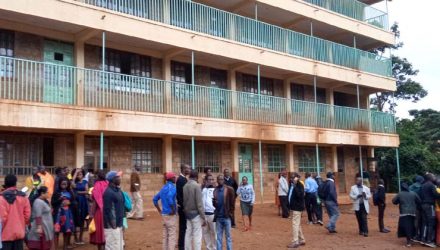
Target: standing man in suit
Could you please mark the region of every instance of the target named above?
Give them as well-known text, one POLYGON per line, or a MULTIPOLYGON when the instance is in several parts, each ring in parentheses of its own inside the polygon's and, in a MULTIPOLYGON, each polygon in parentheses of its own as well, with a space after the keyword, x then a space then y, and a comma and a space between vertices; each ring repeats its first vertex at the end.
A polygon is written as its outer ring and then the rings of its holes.
POLYGON ((359 235, 363 235, 364 237, 368 237, 368 232, 367 215, 369 212, 369 203, 368 201, 371 197, 370 189, 367 186, 363 185, 363 179, 359 176, 356 180, 356 185, 351 186, 350 197, 353 202, 353 209, 355 212, 359 228, 359 235))
POLYGON ((183 200, 183 188, 187 182, 187 180, 186 176, 189 175, 191 169, 189 165, 185 164, 181 164, 181 172, 176 182, 176 194, 178 207, 179 223, 179 227, 178 248, 179 250, 183 250, 185 249, 184 242, 185 244, 186 222, 186 218, 184 213, 183 200))
POLYGON ((238 185, 236 181, 231 175, 230 171, 227 167, 225 170, 224 168, 224 184, 228 186, 233 188, 234 192, 234 203, 232 204, 233 208, 232 211, 234 211, 233 215, 232 213, 231 224, 232 228, 234 228, 236 227, 235 220, 235 200, 237 196, 236 193, 237 193, 238 185))
POLYGON ((378 221, 380 232, 385 233, 389 233, 390 231, 389 229, 385 228, 384 223, 384 213, 386 206, 386 191, 384 185, 384 180, 382 179, 381 178, 378 182, 377 195, 376 193, 377 198, 378 214, 378 221))

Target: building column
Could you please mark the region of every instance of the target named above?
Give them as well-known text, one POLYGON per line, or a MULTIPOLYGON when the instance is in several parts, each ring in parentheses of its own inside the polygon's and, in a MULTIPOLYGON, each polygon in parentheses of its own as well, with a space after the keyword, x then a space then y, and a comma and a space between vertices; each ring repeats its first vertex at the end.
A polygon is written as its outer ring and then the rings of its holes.
POLYGON ((231 106, 232 112, 232 119, 236 119, 237 117, 237 112, 236 114, 237 106, 237 96, 236 92, 237 88, 236 84, 236 70, 228 70, 227 77, 228 75, 228 80, 227 85, 228 83, 228 89, 232 91, 231 102, 232 108, 231 106))
POLYGON ((291 106, 292 108, 291 101, 291 83, 290 79, 285 79, 284 82, 284 96, 286 99, 286 116, 287 124, 291 124, 292 118, 292 113, 291 106))
MULTIPOLYGON (((77 81, 76 84, 76 104, 80 106, 84 105, 84 71, 81 69, 77 69, 76 76, 77 81)), ((74 47, 75 47, 74 52, 75 63, 76 67, 80 68, 84 68, 85 66, 85 57, 84 42, 75 42, 74 47)))
POLYGON ((75 167, 78 168, 82 168, 84 165, 85 143, 85 135, 82 133, 78 133, 76 134, 75 135, 75 167))
POLYGON ((164 100, 164 104, 163 102, 164 107, 163 109, 164 113, 168 114, 171 113, 171 83, 170 85, 171 77, 171 59, 168 57, 164 57, 162 61, 162 78, 165 82, 165 87, 164 85, 165 90, 164 95, 165 93, 164 100))
POLYGON ((330 109, 330 124, 331 128, 336 128, 336 125, 334 111, 334 89, 332 88, 327 88, 326 91, 326 103, 330 105, 331 105, 329 109, 330 109))
POLYGON ((238 144, 239 144, 238 140, 231 140, 231 146, 232 164, 232 171, 236 176, 233 177, 238 177, 239 169, 239 149, 238 144))
POLYGON ((163 147, 162 151, 163 165, 164 166, 163 171, 166 172, 171 172, 173 171, 172 160, 172 136, 170 135, 165 135, 167 136, 163 136, 163 147))
POLYGON ((337 151, 337 147, 336 145, 332 145, 331 147, 332 157, 332 171, 334 172, 338 172, 338 164, 337 151))
POLYGON ((295 172, 294 155, 294 144, 292 143, 288 143, 286 146, 286 156, 287 162, 286 160, 287 165, 287 169, 289 173, 291 173, 295 172))

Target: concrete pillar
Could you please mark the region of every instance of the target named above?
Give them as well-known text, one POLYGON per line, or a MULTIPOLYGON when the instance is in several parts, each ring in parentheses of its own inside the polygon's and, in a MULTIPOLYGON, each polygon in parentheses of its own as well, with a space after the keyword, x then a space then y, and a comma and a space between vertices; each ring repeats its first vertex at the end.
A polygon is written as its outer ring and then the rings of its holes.
POLYGON ((239 144, 238 140, 232 140, 231 142, 231 146, 232 164, 232 172, 237 173, 239 172, 239 149, 238 144, 239 144))
POLYGON ((374 148, 372 147, 368 147, 367 150, 367 158, 368 170, 371 172, 375 172, 376 170, 376 166, 375 161, 370 161, 375 157, 374 148))
POLYGON ((228 83, 228 89, 232 90, 231 102, 232 108, 231 106, 232 112, 232 119, 236 119, 237 117, 237 96, 236 89, 237 91, 236 80, 236 71, 234 70, 228 70, 228 80, 227 85, 228 83))
POLYGON ((163 102, 164 108, 164 112, 168 114, 171 113, 171 82, 170 84, 171 78, 171 59, 168 57, 164 57, 162 61, 162 79, 166 81, 164 88, 165 88, 164 97, 164 104, 163 102))
POLYGON ((85 147, 84 143, 85 139, 85 137, 83 133, 79 133, 75 134, 75 166, 76 168, 80 168, 84 166, 84 161, 85 147))
POLYGON ((288 143, 286 146, 286 157, 287 169, 289 173, 295 172, 296 171, 294 161, 294 147, 293 143, 288 143))
MULTIPOLYGON (((78 69, 76 73, 76 99, 77 105, 81 105, 80 106, 84 105, 84 71, 80 69, 78 69)), ((85 64, 85 59, 84 42, 75 42, 74 48, 75 47, 74 53, 75 65, 80 68, 84 68, 85 64)))
POLYGON ((330 116, 329 118, 331 123, 331 128, 336 128, 335 123, 334 106, 334 92, 333 88, 329 88, 327 89, 326 90, 326 103, 330 105, 330 116))
POLYGON ((338 172, 338 164, 337 151, 337 147, 336 145, 332 145, 331 148, 332 162, 331 160, 332 164, 332 171, 334 172, 338 172))
POLYGON ((172 160, 172 136, 170 135, 167 135, 163 136, 163 147, 162 151, 163 161, 163 167, 164 165, 163 171, 168 172, 169 172, 173 171, 172 160))
POLYGON ((292 108, 291 101, 291 83, 290 79, 285 79, 284 82, 284 96, 286 99, 286 103, 285 101, 286 107, 286 116, 287 124, 293 124, 291 123, 292 119, 292 113, 291 106, 292 108))

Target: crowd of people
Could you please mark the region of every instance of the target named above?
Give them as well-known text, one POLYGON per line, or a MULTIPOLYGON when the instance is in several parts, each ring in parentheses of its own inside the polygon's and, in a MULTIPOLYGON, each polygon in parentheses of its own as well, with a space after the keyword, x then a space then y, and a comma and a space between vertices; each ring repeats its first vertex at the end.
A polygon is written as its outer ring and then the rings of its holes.
MULTIPOLYGON (((135 165, 130 177, 130 187, 131 197, 121 189, 121 180, 122 172, 86 171, 82 167, 70 171, 66 168, 57 168, 54 177, 42 166, 33 168, 33 174, 25 180, 26 187, 21 190, 17 189, 17 178, 14 174, 5 176, 4 185, 0 195, 0 250, 21 250, 26 245, 28 249, 43 250, 56 249, 60 247, 59 238, 63 238, 61 246, 64 250, 84 243, 84 233, 88 231, 90 243, 101 249, 124 250, 124 231, 128 226, 127 219, 143 220, 143 203, 141 193, 140 167, 135 165)), ((152 202, 163 219, 163 249, 202 249, 202 240, 207 250, 232 249, 231 228, 236 228, 235 205, 238 197, 242 216, 242 232, 252 231, 252 217, 255 200, 255 191, 245 175, 239 183, 232 177, 229 169, 224 169, 223 173, 214 177, 210 169, 206 167, 202 183, 198 183, 199 173, 182 163, 179 176, 172 172, 167 172, 165 176, 166 182, 159 192, 154 196, 152 202)), ((298 173, 287 174, 287 170, 282 170, 276 183, 276 203, 279 207, 279 215, 283 218, 290 218, 292 225, 292 239, 286 248, 299 248, 307 243, 301 227, 302 212, 307 211, 307 224, 324 226, 322 209, 324 205, 329 218, 325 227, 329 234, 337 234, 336 225, 340 215, 334 173, 327 172, 325 182, 318 174, 306 173, 303 181, 298 173)), ((401 191, 393 197, 392 203, 399 206, 398 237, 405 237, 407 247, 416 242, 433 248, 440 243, 440 179, 436 179, 433 174, 428 173, 424 176, 417 176, 411 185, 405 182, 401 182, 401 191)), ((359 230, 359 235, 366 237, 369 235, 368 218, 370 211, 370 199, 378 209, 378 221, 379 231, 383 233, 391 232, 384 225, 384 214, 386 206, 386 191, 383 180, 379 180, 373 193, 370 189, 370 183, 359 174, 349 193, 359 230)))
POLYGON ((60 167, 55 170, 55 177, 42 166, 34 167, 32 175, 25 180, 25 188, 18 190, 17 185, 17 178, 14 174, 5 176, 3 188, 0 194, 0 215, 1 241, 0 250, 17 250, 24 249, 24 244, 29 249, 42 250, 59 249, 59 239, 63 237, 62 249, 69 249, 76 245, 84 245, 83 236, 86 231, 90 234, 90 243, 96 245, 98 249, 111 249, 118 250, 124 248, 123 229, 127 227, 126 218, 143 219, 142 200, 139 201, 140 179, 138 175, 139 167, 135 167, 131 175, 132 182, 139 182, 132 185, 131 190, 133 199, 129 198, 127 193, 120 189, 122 172, 111 171, 107 173, 99 170, 95 175, 93 169, 85 172, 84 168, 76 168, 69 172, 67 167, 60 167), (132 199, 134 202, 134 207, 132 207, 132 199))

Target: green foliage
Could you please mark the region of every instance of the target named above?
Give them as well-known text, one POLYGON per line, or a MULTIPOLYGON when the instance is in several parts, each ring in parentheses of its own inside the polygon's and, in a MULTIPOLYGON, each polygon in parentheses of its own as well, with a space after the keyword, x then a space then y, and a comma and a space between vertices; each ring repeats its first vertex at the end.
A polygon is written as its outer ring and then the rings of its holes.
MULTIPOLYGON (((426 172, 440 173, 440 112, 434 110, 428 109, 426 110, 411 110, 410 113, 415 119, 406 119, 400 120, 397 124, 397 131, 400 137, 400 145, 399 149, 400 167, 402 179, 406 179, 411 180, 417 174, 422 175, 426 172)), ((397 176, 396 159, 396 153, 395 149, 389 148, 378 148, 375 152, 378 159, 378 166, 380 175, 390 183, 394 183, 391 178, 397 176)))

